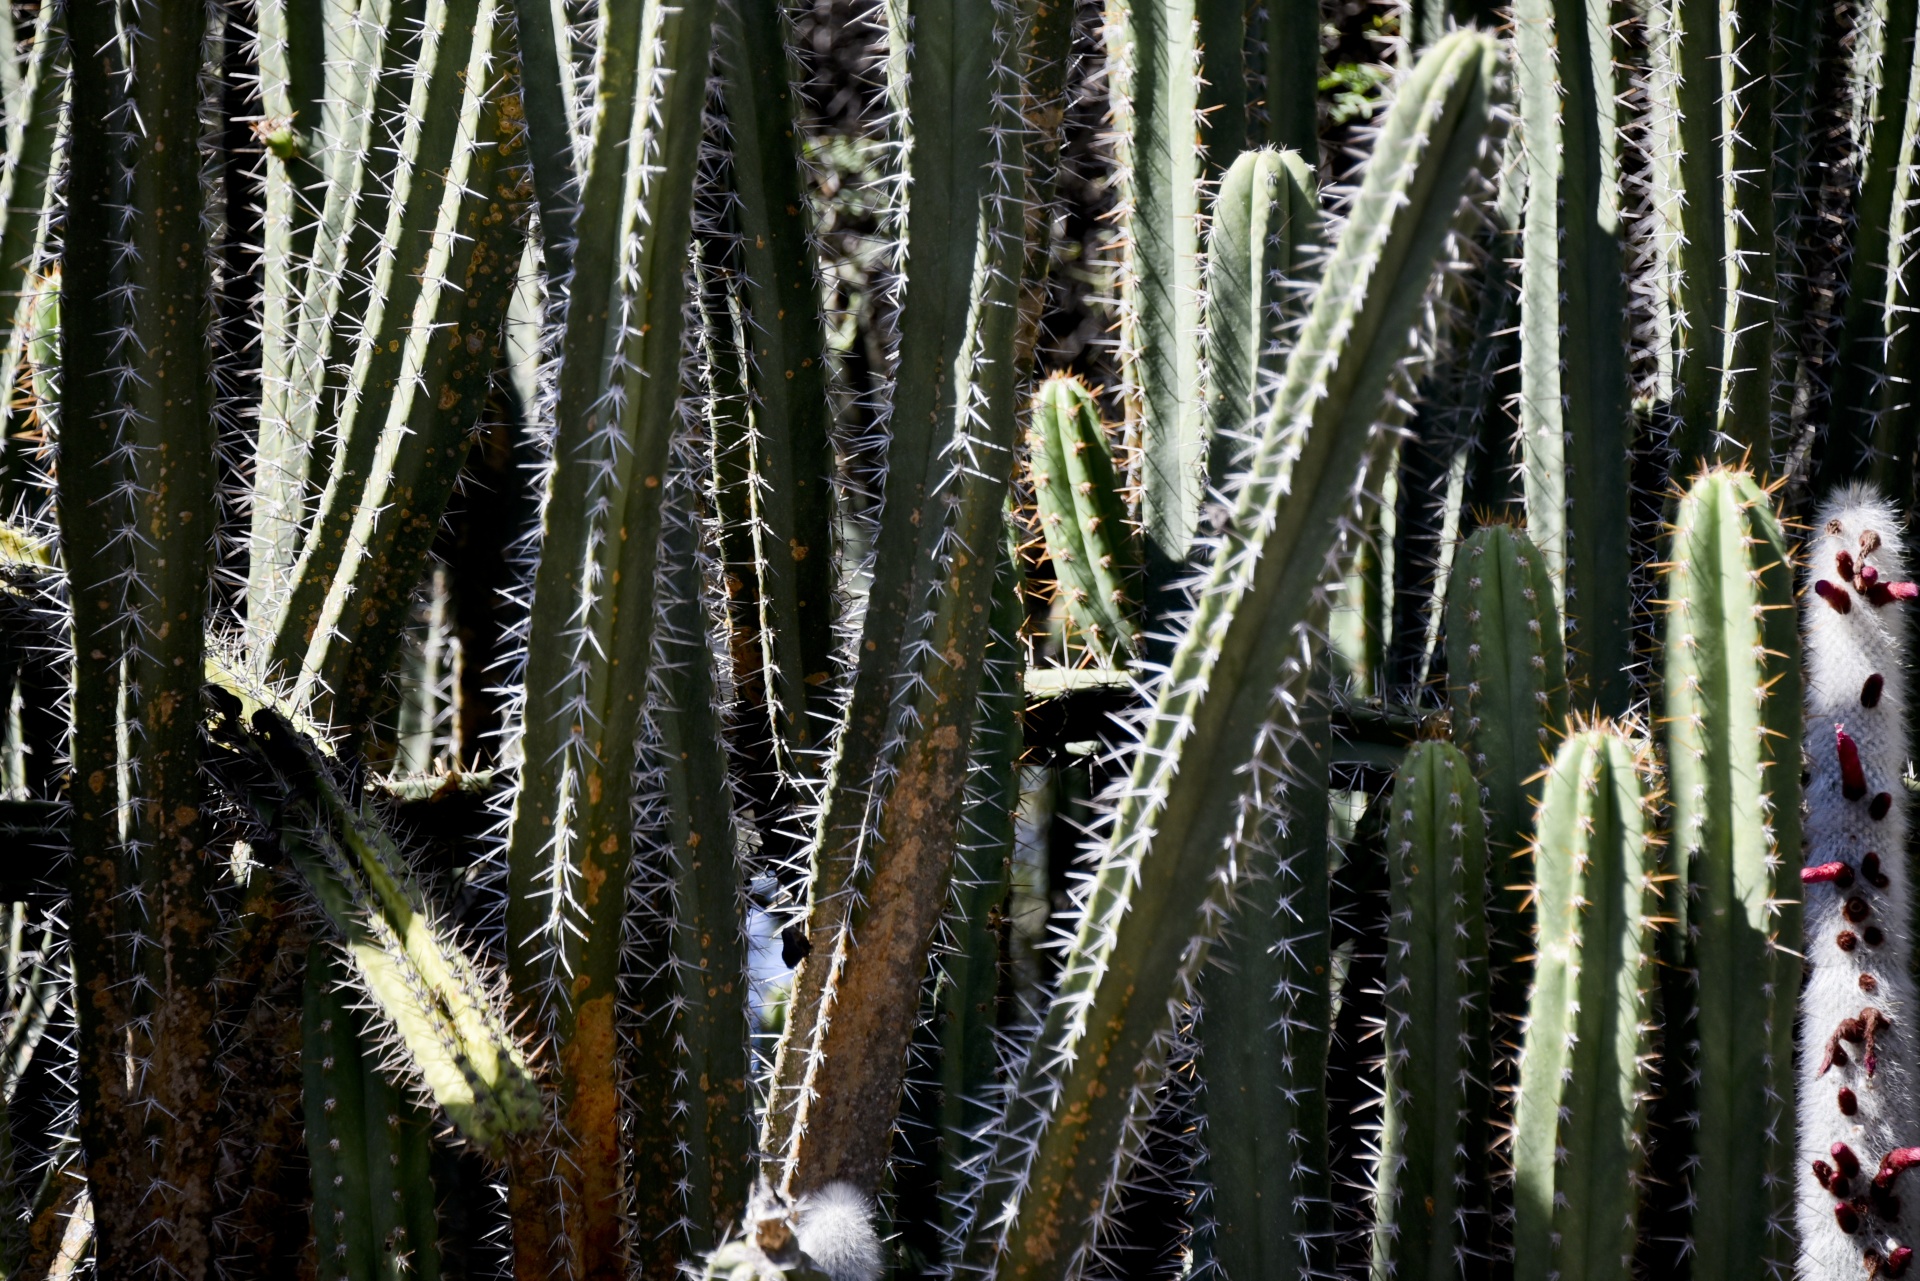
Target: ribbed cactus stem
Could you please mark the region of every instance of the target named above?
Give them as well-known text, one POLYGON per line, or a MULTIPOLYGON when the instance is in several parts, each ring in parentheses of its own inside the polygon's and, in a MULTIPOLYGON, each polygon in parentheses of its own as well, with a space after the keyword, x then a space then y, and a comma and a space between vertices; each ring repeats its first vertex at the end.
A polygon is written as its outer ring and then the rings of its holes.
POLYGON ((1766 492, 1745 471, 1713 470, 1697 479, 1678 504, 1667 571, 1664 686, 1673 859, 1686 891, 1675 912, 1684 928, 1694 1009, 1666 1009, 1666 1074, 1688 1082, 1697 1116, 1689 1140, 1694 1277, 1734 1280, 1790 1267, 1794 1013, 1800 982, 1797 867, 1792 855, 1800 843, 1800 677, 1791 549, 1766 492))
POLYGON ((1602 726, 1574 732, 1559 748, 1546 779, 1539 811, 1535 847, 1538 947, 1520 1071, 1514 1138, 1514 1275, 1584 1281, 1622 1276, 1634 1251, 1649 1050, 1649 992, 1652 985, 1656 868, 1648 832, 1645 748, 1618 729, 1602 726))
POLYGON ((432 1118, 382 1074, 348 988, 348 972, 325 944, 308 951, 301 1060, 305 1078, 305 1129, 312 1176, 312 1218, 317 1274, 321 1281, 432 1281, 440 1275, 436 1193, 430 1172, 432 1118))
POLYGON ((1297 287, 1319 227, 1317 186, 1312 169, 1297 152, 1263 148, 1240 155, 1226 171, 1214 203, 1208 237, 1206 331, 1206 468, 1211 489, 1222 487, 1250 442, 1260 391, 1278 377, 1284 363, 1286 322, 1303 312, 1306 300, 1297 287))
POLYGON ((1533 954, 1530 870, 1525 861, 1540 790, 1540 771, 1565 729, 1568 707, 1562 630, 1545 558, 1523 531, 1508 525, 1489 525, 1473 532, 1455 552, 1446 595, 1447 662, 1455 741, 1463 748, 1482 790, 1492 902, 1489 934, 1494 1010, 1504 1019, 1518 1019, 1524 1007, 1527 976, 1522 958, 1533 954))
POLYGON ((1123 663, 1138 653, 1139 637, 1130 602, 1138 557, 1108 439, 1094 395, 1077 377, 1054 374, 1036 392, 1028 435, 1031 478, 1042 531, 1060 591, 1082 636, 1096 653, 1123 663))
POLYGON ((1491 1046, 1486 938, 1486 834, 1479 814, 1478 785, 1465 754, 1447 743, 1423 743, 1411 748, 1395 776, 1388 840, 1389 912, 1386 954, 1385 1090, 1375 1194, 1373 1275, 1378 1278, 1446 1280, 1462 1274, 1485 1256, 1488 1225, 1487 1173, 1492 1140, 1491 1046))
POLYGON ((1792 1175, 1799 1208, 1800 1266, 1805 1277, 1850 1278, 1904 1273, 1920 1235, 1920 1190, 1901 1177, 1906 1149, 1920 1139, 1915 1117, 1914 1021, 1920 1016, 1912 974, 1913 925, 1907 838, 1911 804, 1902 777, 1909 741, 1908 672, 1914 585, 1908 582, 1899 514, 1870 489, 1852 487, 1827 500, 1816 515, 1807 551, 1803 616, 1807 677, 1804 752, 1812 773, 1806 789, 1804 908, 1807 983, 1802 997, 1798 1063, 1800 1160, 1792 1175))

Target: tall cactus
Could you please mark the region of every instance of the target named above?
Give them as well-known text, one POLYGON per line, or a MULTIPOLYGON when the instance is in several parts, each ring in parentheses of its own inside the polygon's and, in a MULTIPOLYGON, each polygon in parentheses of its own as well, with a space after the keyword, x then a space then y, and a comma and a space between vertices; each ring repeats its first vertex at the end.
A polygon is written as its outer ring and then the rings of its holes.
POLYGON ((1535 849, 1538 943, 1520 1071, 1514 1135, 1514 1275, 1606 1279, 1626 1274, 1634 1249, 1649 1036, 1648 1019, 1657 872, 1649 839, 1646 749, 1615 727, 1580 729, 1561 744, 1548 774, 1540 805, 1535 849))
POLYGON ((1294 652, 1294 629, 1314 616, 1328 557, 1351 506, 1344 482, 1371 469, 1385 440, 1376 430, 1391 373, 1406 352, 1407 329, 1484 147, 1493 107, 1494 49, 1486 37, 1466 31, 1441 42, 1410 72, 1388 117, 1368 172, 1239 484, 1236 510, 1156 701, 1132 780, 1114 811, 1055 998, 1017 1079, 981 1202, 1009 1202, 997 1219, 976 1218, 966 1251, 970 1261, 1006 1278, 1051 1275, 1088 1248, 1112 1181, 1126 1171, 1172 1026, 1168 1002, 1180 994, 1206 949, 1185 927, 1204 918, 1246 785, 1217 763, 1249 758, 1264 741, 1293 733, 1271 724, 1276 690, 1297 697, 1304 668, 1294 652))
POLYGON ((1807 665, 1805 756, 1812 773, 1806 789, 1805 952, 1809 972, 1799 1028, 1800 1162, 1793 1171, 1802 1271, 1828 1278, 1905 1273, 1920 1235, 1920 1196, 1901 1186, 1900 1173, 1920 1160, 1920 1140, 1911 1113, 1915 1074, 1910 1026, 1916 1016, 1908 861, 1905 856, 1910 804, 1901 775, 1908 748, 1907 665, 1911 650, 1906 569, 1897 515, 1871 489, 1855 488, 1836 493, 1818 512, 1807 556, 1803 612, 1807 665))
POLYGON ((1678 917, 1694 979, 1692 1012, 1668 1007, 1667 1075, 1688 1078, 1698 1119, 1689 1133, 1695 1277, 1746 1277, 1789 1266, 1794 1090, 1792 1038, 1801 967, 1796 948, 1799 892, 1789 854, 1800 845, 1799 761, 1791 746, 1800 736, 1800 670, 1794 614, 1792 552, 1767 495, 1747 473, 1714 469, 1696 480, 1679 502, 1667 575, 1664 689, 1673 859, 1686 891, 1670 911, 1678 917), (1682 1026, 1692 1028, 1692 1046, 1680 1046, 1682 1026))
POLYGON ((1487 1168, 1493 1143, 1487 935, 1486 833, 1479 814, 1478 785, 1465 754, 1448 744, 1426 743, 1412 748, 1395 776, 1388 841, 1389 917, 1386 962, 1385 1080, 1373 1243, 1373 1275, 1385 1278, 1448 1278, 1464 1273, 1485 1254, 1489 1217, 1487 1168))

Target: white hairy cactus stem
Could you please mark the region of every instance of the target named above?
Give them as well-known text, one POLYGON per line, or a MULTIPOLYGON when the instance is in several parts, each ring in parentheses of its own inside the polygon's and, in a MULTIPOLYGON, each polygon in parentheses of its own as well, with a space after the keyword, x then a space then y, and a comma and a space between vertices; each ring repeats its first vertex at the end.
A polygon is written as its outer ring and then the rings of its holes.
POLYGON ((1801 1277, 1814 1281, 1906 1273, 1920 1232, 1920 1186, 1902 1188, 1901 1172, 1920 1161, 1920 1115, 1915 1114, 1914 1026, 1919 1015, 1911 971, 1911 910, 1905 851, 1909 806, 1901 777, 1908 744, 1908 602, 1916 592, 1905 577, 1898 518, 1891 506, 1868 488, 1849 488, 1821 508, 1808 549, 1804 603, 1807 674, 1805 921, 1809 980, 1804 993, 1799 1034, 1799 1166, 1796 1172, 1801 1277))

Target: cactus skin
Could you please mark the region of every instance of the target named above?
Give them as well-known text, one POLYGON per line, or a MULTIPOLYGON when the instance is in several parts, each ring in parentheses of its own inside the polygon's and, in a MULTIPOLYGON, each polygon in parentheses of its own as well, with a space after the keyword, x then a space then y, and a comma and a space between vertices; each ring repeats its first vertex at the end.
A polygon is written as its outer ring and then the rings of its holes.
MULTIPOLYGON (((1730 1280, 1786 1269, 1792 1207, 1793 1025, 1801 974, 1797 940, 1800 890, 1791 854, 1800 844, 1799 741, 1801 701, 1791 548, 1765 493, 1746 472, 1714 469, 1697 479, 1678 504, 1666 582, 1665 715, 1673 855, 1687 892, 1680 912, 1694 983, 1694 1049, 1683 1057, 1698 1119, 1691 1132, 1693 1277, 1730 1280)), ((1668 1008, 1668 1075, 1678 1078, 1677 1042, 1683 1011, 1668 1008)))
POLYGON ((1146 725, 1132 778, 1119 797, 1055 996, 1013 1088, 986 1186, 974 1202, 1000 1208, 975 1219, 966 1249, 968 1263, 1008 1279, 1057 1275, 1086 1251, 1113 1179, 1125 1175, 1173 1024, 1169 1002, 1181 996, 1206 946, 1187 932, 1206 915, 1246 784, 1226 763, 1250 760, 1261 743, 1292 734, 1269 723, 1276 688, 1299 694, 1294 628, 1314 616, 1329 553, 1352 505, 1343 485, 1377 465, 1386 433, 1368 430, 1384 411, 1388 377, 1405 353, 1410 324, 1491 124, 1495 48, 1487 37, 1465 31, 1442 41, 1412 70, 1387 118, 1355 206, 1238 489, 1235 513, 1146 725))
POLYGON ((1333 1223, 1326 1074, 1331 1028, 1328 736, 1325 708, 1318 700, 1308 702, 1285 795, 1286 817, 1266 830, 1267 848, 1250 884, 1237 895, 1233 920, 1216 949, 1220 962, 1201 977, 1203 1012, 1200 1066, 1205 1085, 1205 1177, 1211 1193, 1209 1230, 1199 1244, 1229 1279, 1323 1275, 1331 1261, 1333 1223))
POLYGON ((1540 772, 1566 722, 1568 710, 1563 638, 1545 558, 1523 531, 1507 525, 1489 525, 1473 532, 1455 553, 1446 594, 1447 661, 1454 734, 1481 784, 1492 898, 1490 933, 1494 1011, 1504 1020, 1517 1019, 1524 1010, 1527 981, 1523 957, 1533 954, 1530 871, 1520 863, 1531 840, 1533 813, 1540 795, 1540 772))
POLYGON ((1149 607, 1157 612, 1165 591, 1185 567, 1202 497, 1204 419, 1188 407, 1199 388, 1202 278, 1199 227, 1204 151, 1195 138, 1202 77, 1196 8, 1203 0, 1107 0, 1105 26, 1120 207, 1128 233, 1120 280, 1121 308, 1120 347, 1129 440, 1139 449, 1140 516, 1146 553, 1149 607))
POLYGON ((1514 9, 1515 52, 1527 186, 1521 274, 1521 448, 1529 532, 1544 553, 1556 587, 1556 605, 1568 621, 1575 682, 1604 714, 1621 715, 1628 709, 1631 660, 1627 446, 1630 428, 1624 249, 1621 241, 1616 148, 1619 134, 1609 12, 1601 0, 1521 0, 1514 9))
POLYGON ((1129 604, 1129 581, 1136 564, 1135 549, 1106 434, 1094 396, 1077 377, 1054 374, 1035 393, 1029 432, 1030 475, 1049 556, 1072 618, 1095 652, 1122 663, 1138 655, 1139 637, 1129 604))
POLYGON ((1914 1249, 1920 1238, 1920 1192, 1905 1178, 1875 1179, 1888 1155, 1920 1140, 1914 1121, 1913 1021, 1920 1016, 1912 974, 1912 912, 1906 847, 1910 802, 1901 777, 1909 739, 1910 597, 1897 513, 1872 490, 1856 486, 1834 495, 1818 510, 1807 549, 1802 612, 1807 669, 1805 754, 1812 771, 1806 790, 1805 953, 1810 974, 1802 999, 1798 1070, 1800 1159, 1794 1170, 1802 1275, 1829 1278, 1871 1277, 1896 1248, 1914 1249), (1814 1161, 1841 1164, 1837 1144, 1865 1169, 1843 1189, 1862 1203, 1849 1209, 1817 1177, 1814 1161), (1861 1025, 1880 1025, 1870 1045, 1861 1025), (1883 1193, 1897 1197, 1899 1209, 1884 1204, 1883 1193))
POLYGON ((1645 750, 1620 730, 1604 725, 1572 733, 1557 751, 1542 792, 1534 853, 1539 947, 1521 1061, 1514 1138, 1514 1276, 1581 1280, 1624 1276, 1634 1249, 1646 1061, 1649 1053, 1648 994, 1653 982, 1652 928, 1656 894, 1655 865, 1648 835, 1645 750))
POLYGON ((1385 1093, 1375 1197, 1373 1276, 1379 1279, 1449 1278, 1468 1273, 1486 1251, 1488 1155, 1492 1146, 1491 1042, 1486 942, 1486 839, 1473 772, 1464 753, 1447 743, 1423 743, 1410 749, 1395 778, 1388 840, 1389 916, 1386 958, 1385 1093))
POLYGON ((359 1017, 344 994, 345 971, 325 944, 309 950, 302 1026, 307 1148, 312 1171, 313 1225, 318 1274, 325 1281, 433 1281, 441 1274, 435 1191, 429 1170, 431 1118, 386 1079, 370 1055, 359 1017))
POLYGON ((1247 446, 1246 433, 1255 420, 1261 386, 1278 378, 1283 362, 1282 324, 1302 309, 1302 300, 1289 294, 1285 285, 1303 269, 1320 220, 1313 172, 1297 152, 1262 149, 1241 154, 1227 170, 1214 203, 1208 239, 1207 306, 1207 471, 1210 489, 1218 491, 1226 484, 1237 458, 1247 446))

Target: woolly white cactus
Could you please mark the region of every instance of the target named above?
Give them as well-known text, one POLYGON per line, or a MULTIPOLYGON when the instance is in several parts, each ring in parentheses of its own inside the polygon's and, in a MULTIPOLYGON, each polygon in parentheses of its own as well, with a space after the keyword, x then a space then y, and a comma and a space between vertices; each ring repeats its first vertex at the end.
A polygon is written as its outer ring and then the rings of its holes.
POLYGON ((1903 579, 1905 569, 1895 511, 1872 490, 1846 489, 1821 508, 1809 548, 1804 602, 1807 674, 1806 753, 1811 771, 1806 793, 1805 928, 1810 979, 1804 993, 1799 1040, 1801 1166, 1797 1170, 1801 1276, 1812 1281, 1906 1273, 1920 1232, 1920 1186, 1902 1187, 1901 1171, 1919 1162, 1920 1116, 1915 1112, 1914 1022, 1920 1015, 1911 974, 1911 904, 1904 856, 1909 810, 1901 775, 1907 747, 1908 605, 1916 589, 1903 579))
POLYGON ((866 1196, 850 1184, 835 1181, 805 1195, 798 1201, 795 1234, 800 1248, 831 1281, 877 1281, 883 1269, 882 1247, 871 1222, 872 1208, 866 1196))

